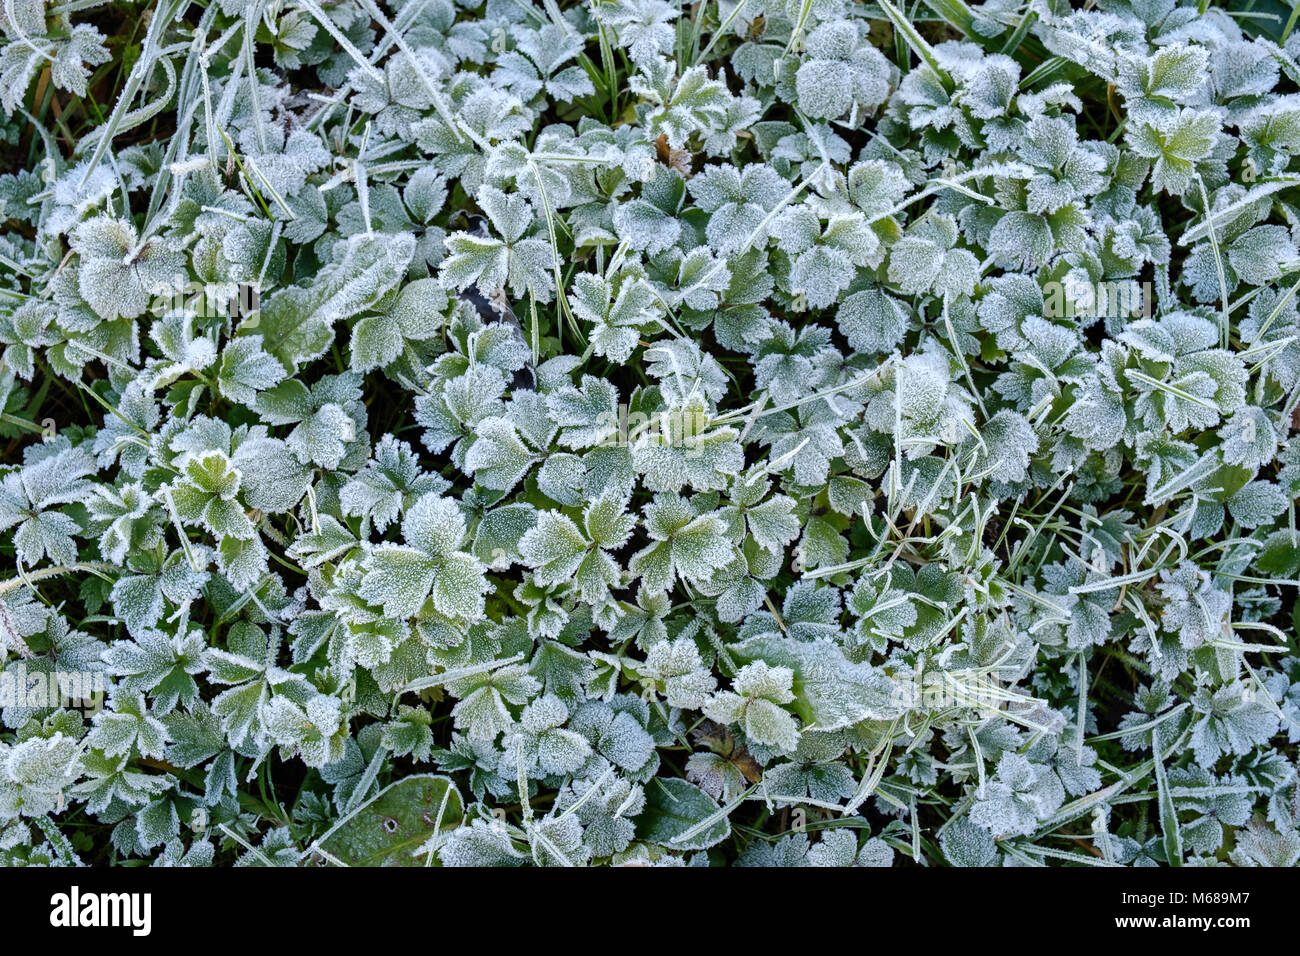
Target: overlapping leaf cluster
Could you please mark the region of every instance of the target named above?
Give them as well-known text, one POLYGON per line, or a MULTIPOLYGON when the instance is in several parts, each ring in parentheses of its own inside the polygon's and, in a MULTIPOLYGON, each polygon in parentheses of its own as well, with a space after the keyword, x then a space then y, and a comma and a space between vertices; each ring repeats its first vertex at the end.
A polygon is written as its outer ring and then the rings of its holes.
POLYGON ((887 0, 721 0, 686 9, 663 0, 239 0, 73 3, 16 0, 4 6, 0 85, 7 172, 0 179, 0 392, 6 448, 0 514, 10 574, 0 587, 0 852, 7 863, 336 864, 351 861, 455 865, 1284 864, 1300 860, 1300 648, 1297 643, 1300 350, 1300 38, 1293 15, 1174 0, 942 0, 904 11, 887 0), (72 674, 106 690, 101 708, 59 698, 72 674))

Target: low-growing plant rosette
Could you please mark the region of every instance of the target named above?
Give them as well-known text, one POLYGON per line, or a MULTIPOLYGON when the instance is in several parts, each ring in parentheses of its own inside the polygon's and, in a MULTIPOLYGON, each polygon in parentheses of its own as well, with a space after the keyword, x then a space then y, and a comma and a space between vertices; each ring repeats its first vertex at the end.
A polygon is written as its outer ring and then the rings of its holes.
POLYGON ((11 572, 0 579, 0 862, 10 865, 958 865, 1295 865, 1300 859, 1300 661, 1295 594, 1300 584, 1300 40, 1296 12, 1277 2, 966 0, 721 0, 687 8, 662 0, 74 0, 11 0, 0 15, 0 439, 0 544, 11 572))

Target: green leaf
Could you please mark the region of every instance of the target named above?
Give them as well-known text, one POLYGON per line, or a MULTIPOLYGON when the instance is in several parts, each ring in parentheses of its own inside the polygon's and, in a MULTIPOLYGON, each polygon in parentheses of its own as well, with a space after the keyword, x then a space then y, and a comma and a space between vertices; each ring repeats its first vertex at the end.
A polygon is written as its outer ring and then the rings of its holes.
POLYGON ((454 829, 462 819, 464 807, 460 793, 451 778, 432 774, 423 774, 404 778, 386 787, 333 827, 318 843, 327 856, 349 866, 423 866, 427 855, 413 853, 439 833, 454 829))
POLYGON ((680 778, 655 778, 645 788, 645 808, 636 820, 636 836, 639 840, 678 850, 700 850, 713 846, 728 838, 731 832, 730 821, 724 816, 701 832, 678 842, 679 838, 718 812, 719 807, 706 793, 694 785, 680 778))
POLYGON ((793 692, 796 696, 791 708, 804 720, 805 730, 831 731, 847 727, 868 719, 887 719, 900 713, 900 705, 896 685, 888 676, 869 665, 849 662, 837 645, 824 642, 802 642, 777 635, 763 634, 728 647, 738 663, 762 662, 768 665, 786 667, 794 672, 793 692))
POLYGON ((1157 753, 1154 759, 1154 766, 1158 795, 1158 812, 1162 835, 1162 841, 1167 861, 1171 866, 1178 867, 1182 865, 1182 839, 1176 810, 1161 755, 1157 753))

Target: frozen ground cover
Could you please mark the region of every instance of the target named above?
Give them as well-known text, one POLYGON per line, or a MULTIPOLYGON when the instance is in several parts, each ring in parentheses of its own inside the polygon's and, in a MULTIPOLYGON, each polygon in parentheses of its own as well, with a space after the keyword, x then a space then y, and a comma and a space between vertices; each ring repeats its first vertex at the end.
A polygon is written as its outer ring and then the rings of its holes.
POLYGON ((402 0, 8 0, 0 13, 0 532, 0 862, 22 864, 292 865, 1294 865, 1300 857, 1300 651, 1296 639, 1300 474, 1300 29, 1280 2, 850 0, 402 0))

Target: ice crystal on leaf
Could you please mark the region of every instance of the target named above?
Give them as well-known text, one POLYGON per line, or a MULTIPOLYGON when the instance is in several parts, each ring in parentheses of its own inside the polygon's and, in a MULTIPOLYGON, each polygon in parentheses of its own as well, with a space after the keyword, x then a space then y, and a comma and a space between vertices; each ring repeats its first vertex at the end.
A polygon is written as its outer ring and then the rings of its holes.
POLYGON ((364 842, 386 861, 468 865, 1295 864, 1300 847, 1295 798, 1300 686, 1294 595, 1300 575, 1300 299, 1300 39, 1287 19, 1189 0, 936 4, 595 2, 313 3, 119 4, 142 28, 108 36, 101 4, 13 0, 0 18, 0 134, 14 163, 0 171, 0 537, 11 570, 0 582, 0 864, 269 865, 353 862, 364 842), (399 831, 356 836, 376 816, 399 831))
POLYGON ((402 522, 403 545, 387 543, 374 548, 363 561, 364 576, 358 593, 362 598, 383 608, 385 613, 397 617, 409 617, 417 613, 431 595, 434 607, 444 615, 472 620, 480 615, 488 586, 482 566, 472 555, 461 549, 467 535, 465 520, 456 501, 430 494, 422 497, 408 510, 402 522))

